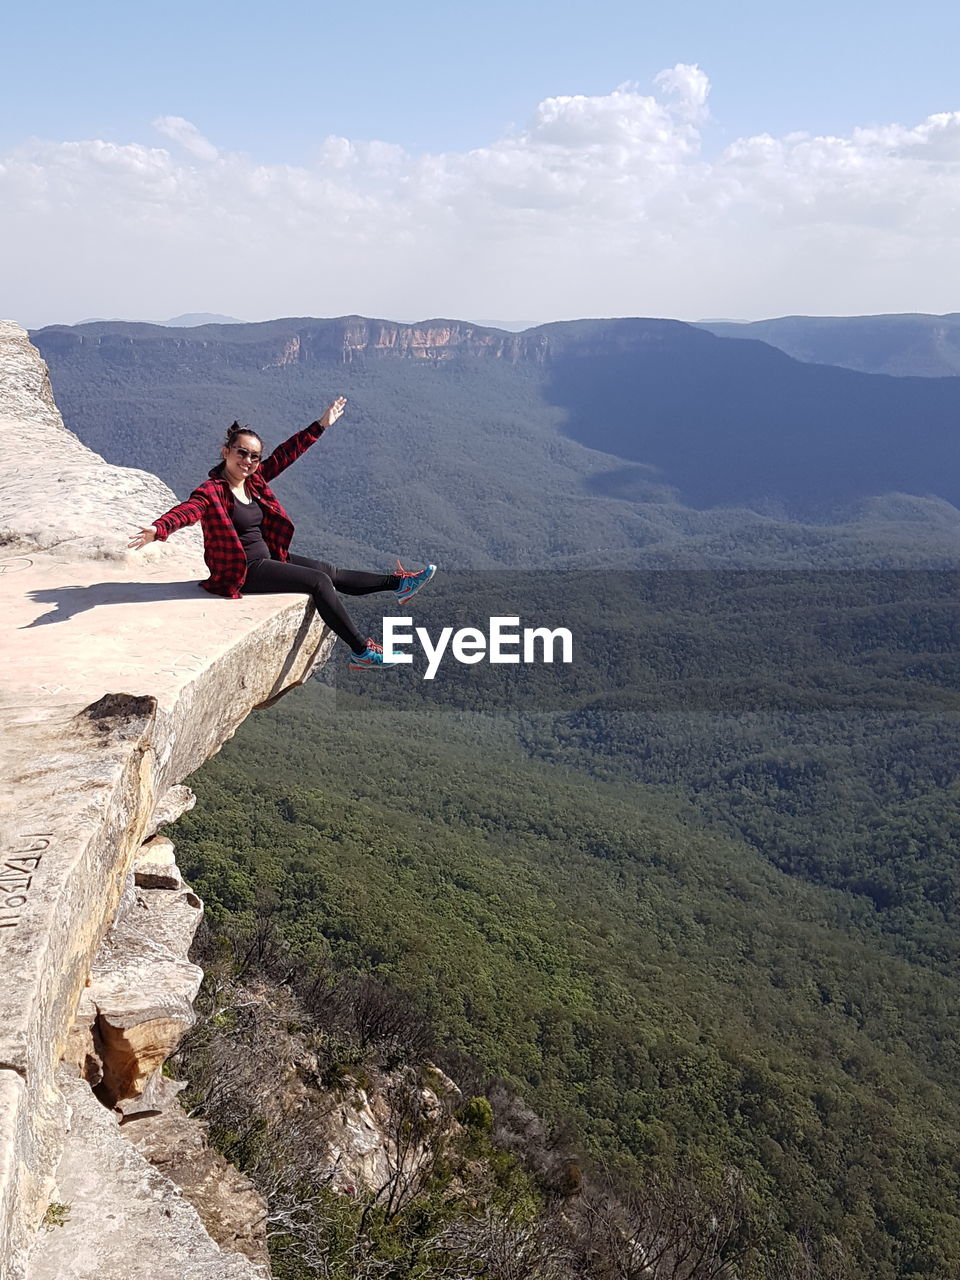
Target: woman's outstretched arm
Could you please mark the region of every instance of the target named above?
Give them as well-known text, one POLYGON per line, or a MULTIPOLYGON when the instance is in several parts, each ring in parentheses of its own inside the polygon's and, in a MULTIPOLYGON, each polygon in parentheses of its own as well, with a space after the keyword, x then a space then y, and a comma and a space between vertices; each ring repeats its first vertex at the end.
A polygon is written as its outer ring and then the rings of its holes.
POLYGON ((265 481, 269 482, 289 466, 309 448, 318 439, 320 435, 342 415, 347 403, 345 397, 340 397, 330 405, 321 418, 277 447, 261 464, 260 473, 265 481))
POLYGON ((150 525, 142 528, 128 543, 129 549, 139 549, 155 540, 163 541, 172 533, 181 528, 194 524, 201 519, 206 505, 206 496, 197 489, 188 500, 175 506, 150 525))

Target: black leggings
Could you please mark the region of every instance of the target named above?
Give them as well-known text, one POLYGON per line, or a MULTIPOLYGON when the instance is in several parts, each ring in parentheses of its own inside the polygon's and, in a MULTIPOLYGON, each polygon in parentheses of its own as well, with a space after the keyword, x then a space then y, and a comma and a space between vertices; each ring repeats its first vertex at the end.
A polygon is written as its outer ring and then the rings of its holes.
POLYGON ((358 654, 366 649, 366 641, 358 631, 340 602, 337 593, 358 596, 394 590, 402 580, 396 575, 380 575, 366 572, 337 569, 330 564, 291 554, 287 561, 264 559, 250 565, 242 590, 246 593, 303 593, 311 596, 322 620, 358 654))

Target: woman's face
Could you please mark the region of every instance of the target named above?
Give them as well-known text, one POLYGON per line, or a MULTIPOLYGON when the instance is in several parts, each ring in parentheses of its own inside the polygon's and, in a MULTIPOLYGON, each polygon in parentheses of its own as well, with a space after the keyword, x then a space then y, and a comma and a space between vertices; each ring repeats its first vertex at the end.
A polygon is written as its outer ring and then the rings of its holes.
POLYGON ((248 433, 241 433, 229 448, 225 446, 221 450, 225 465, 225 476, 232 485, 238 486, 259 467, 261 453, 261 443, 256 436, 248 433))

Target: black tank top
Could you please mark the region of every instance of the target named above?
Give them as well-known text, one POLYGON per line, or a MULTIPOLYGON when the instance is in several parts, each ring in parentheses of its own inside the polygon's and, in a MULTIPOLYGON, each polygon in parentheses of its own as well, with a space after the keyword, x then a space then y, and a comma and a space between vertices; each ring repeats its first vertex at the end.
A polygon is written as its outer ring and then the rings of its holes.
POLYGON ((262 534, 262 525, 263 511, 256 499, 246 504, 234 498, 232 517, 233 523, 244 549, 247 561, 251 564, 264 559, 271 559, 271 554, 262 534))

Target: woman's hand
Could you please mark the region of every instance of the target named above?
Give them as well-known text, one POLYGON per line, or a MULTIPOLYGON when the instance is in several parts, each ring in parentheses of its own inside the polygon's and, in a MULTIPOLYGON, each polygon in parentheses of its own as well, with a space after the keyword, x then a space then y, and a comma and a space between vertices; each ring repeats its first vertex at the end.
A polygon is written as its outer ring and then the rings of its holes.
POLYGON ((346 398, 340 396, 331 404, 320 419, 320 424, 323 428, 327 428, 333 425, 343 413, 347 403, 346 398))
POLYGON ((128 549, 140 549, 155 540, 156 536, 156 527, 152 525, 143 528, 132 538, 128 544, 128 549))

